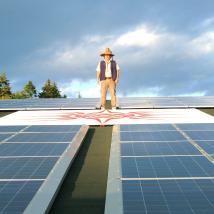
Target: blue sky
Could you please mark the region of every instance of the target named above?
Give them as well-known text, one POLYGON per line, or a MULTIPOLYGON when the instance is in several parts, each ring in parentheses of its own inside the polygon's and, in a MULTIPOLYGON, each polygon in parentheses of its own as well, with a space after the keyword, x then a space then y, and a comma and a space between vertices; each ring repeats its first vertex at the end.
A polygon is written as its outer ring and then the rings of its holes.
POLYGON ((96 83, 95 72, 97 64, 101 59, 100 54, 106 47, 110 47, 115 55, 114 59, 119 63, 121 70, 121 76, 118 88, 118 96, 157 96, 214 95, 214 89, 213 85, 214 79, 214 0, 143 0, 139 1, 121 0, 116 1, 88 0, 39 0, 35 1, 29 0, 0 0, 0 72, 5 71, 11 83, 13 90, 21 90, 23 86, 28 80, 32 80, 39 91, 48 78, 56 82, 61 91, 71 97, 76 97, 79 91, 83 97, 99 97, 99 87, 96 83))

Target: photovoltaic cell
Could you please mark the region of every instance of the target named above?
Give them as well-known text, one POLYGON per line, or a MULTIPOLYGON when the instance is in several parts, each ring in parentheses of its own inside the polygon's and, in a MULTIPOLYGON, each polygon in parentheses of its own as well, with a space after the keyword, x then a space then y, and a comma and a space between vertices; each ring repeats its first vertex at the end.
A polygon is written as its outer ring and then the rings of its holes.
POLYGON ((97 104, 99 103, 99 98, 83 98, 79 99, 71 98, 58 98, 60 99, 54 98, 41 98, 39 99, 20 99, 0 100, 0 109, 3 110, 12 110, 41 109, 95 109, 97 104))
MULTIPOLYGON (((66 126, 56 126, 58 125, 48 126, 42 125, 40 126, 0 126, 0 213, 5 213, 9 214, 14 213, 23 213, 26 208, 30 204, 35 200, 34 196, 42 193, 38 191, 41 185, 47 189, 49 188, 56 189, 61 179, 59 175, 64 174, 67 169, 69 162, 69 158, 72 159, 72 155, 66 159, 62 154, 68 149, 77 149, 72 146, 74 137, 82 126, 74 126, 70 125, 66 126), (57 177, 57 181, 53 181, 52 176, 57 177), (46 182, 43 186, 43 182, 46 182)), ((52 195, 48 193, 50 198, 44 198, 47 202, 47 208, 52 196, 52 195)), ((79 145, 76 141, 75 146, 79 145)), ((40 202, 36 202, 37 205, 40 202)))
POLYGON ((194 124, 190 123, 188 124, 176 124, 176 126, 177 126, 182 130, 199 131, 213 130, 214 132, 214 123, 204 123, 194 124))
POLYGON ((12 136, 12 134, 8 134, 4 133, 5 134, 1 133, 0 136, 0 141, 2 141, 6 139, 11 136, 12 136))
POLYGON ((20 131, 27 126, 0 126, 0 132, 16 132, 20 131))
POLYGON ((123 109, 134 108, 183 108, 202 107, 213 107, 214 105, 214 96, 209 96, 211 97, 143 97, 119 98, 119 107, 123 109))
POLYGON ((209 154, 214 154, 214 141, 196 141, 197 144, 209 154))
POLYGON ((186 139, 178 132, 176 131, 158 131, 154 132, 150 131, 152 132, 122 132, 120 133, 121 141, 182 141, 186 139))
POLYGON ((13 137, 8 140, 8 142, 71 142, 76 133, 72 132, 70 133, 20 133, 13 137))
POLYGON ((214 176, 214 165, 208 160, 203 156, 174 156, 170 157, 148 157, 144 158, 138 157, 139 158, 129 157, 121 157, 122 171, 122 177, 127 178, 152 178, 175 177, 210 177, 214 176))
MULTIPOLYGON (((109 163, 115 162, 120 166, 121 174, 116 177, 111 176, 116 180, 121 176, 122 188, 122 196, 118 195, 123 203, 121 210, 126 214, 144 213, 149 214, 181 214, 193 213, 191 214, 213 213, 214 207, 214 165, 212 161, 214 158, 214 124, 205 124, 201 123, 197 124, 177 124, 171 125, 169 124, 121 125, 119 129, 115 129, 114 139, 120 139, 120 150, 110 150, 114 153, 109 163), (115 160, 117 155, 119 155, 120 165, 115 160), (121 130, 117 136, 118 130, 121 130), (177 127, 176 131, 173 127, 177 127)), ((111 186, 111 190, 116 188, 116 184, 120 188, 115 180, 114 186, 111 186)), ((107 191, 107 198, 110 197, 107 191)))
POLYGON ((214 142, 214 131, 185 131, 185 132, 191 139, 196 141, 201 140, 213 140, 214 142))
POLYGON ((168 129, 168 131, 172 130, 170 131, 175 131, 176 129, 170 124, 134 124, 132 125, 123 125, 120 127, 120 131, 130 131, 134 132, 141 131, 167 131, 168 129))
POLYGON ((15 214, 22 213, 35 194, 38 190, 42 183, 42 181, 0 181, 0 213, 11 213, 15 214))
MULTIPOLYGON (((142 156, 161 155, 201 155, 201 153, 187 141, 171 142, 165 142, 167 141, 161 142, 155 142, 149 141, 151 142, 131 142, 121 143, 121 155, 124 156, 142 156)), ((214 152, 214 148, 213 146, 213 150, 214 152)))
POLYGON ((3 179, 45 179, 59 158, 55 157, 38 157, 40 158, 35 157, 31 157, 29 158, 0 158, 0 178, 3 179))
POLYGON ((49 126, 43 125, 33 125, 35 126, 30 126, 30 127, 24 130, 24 132, 77 132, 80 128, 81 126, 62 125, 53 125, 49 126))
POLYGON ((125 214, 133 214, 142 213, 152 214, 156 213, 167 214, 180 214, 178 213, 187 214, 200 214, 204 213, 208 214, 212 214, 214 209, 214 183, 213 179, 207 180, 196 180, 163 180, 155 181, 157 180, 141 181, 122 181, 123 195, 123 205, 125 214))
POLYGON ((62 154, 68 146, 70 144, 66 143, 22 143, 2 143, 4 144, 0 144, 0 156, 4 157, 5 156, 58 156, 62 155, 62 154))

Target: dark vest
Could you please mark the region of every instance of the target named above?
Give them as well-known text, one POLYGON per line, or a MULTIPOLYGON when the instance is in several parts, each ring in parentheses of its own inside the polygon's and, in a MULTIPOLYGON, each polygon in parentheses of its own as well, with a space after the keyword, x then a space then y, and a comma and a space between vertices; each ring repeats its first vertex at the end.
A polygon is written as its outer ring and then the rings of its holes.
MULTIPOLYGON (((112 79, 115 81, 117 77, 116 62, 117 61, 111 60, 111 71, 112 79)), ((101 61, 100 64, 100 71, 101 71, 100 75, 100 79, 101 81, 106 79, 105 76, 106 65, 105 61, 101 61)))

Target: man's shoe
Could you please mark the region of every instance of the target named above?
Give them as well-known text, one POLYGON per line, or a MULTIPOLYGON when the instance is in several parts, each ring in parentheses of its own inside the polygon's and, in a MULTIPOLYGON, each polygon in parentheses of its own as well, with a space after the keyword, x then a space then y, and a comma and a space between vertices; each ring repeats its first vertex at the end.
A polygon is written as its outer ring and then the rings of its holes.
POLYGON ((116 107, 112 107, 112 110, 116 110, 116 107))
POLYGON ((101 107, 101 110, 105 110, 105 107, 101 107))

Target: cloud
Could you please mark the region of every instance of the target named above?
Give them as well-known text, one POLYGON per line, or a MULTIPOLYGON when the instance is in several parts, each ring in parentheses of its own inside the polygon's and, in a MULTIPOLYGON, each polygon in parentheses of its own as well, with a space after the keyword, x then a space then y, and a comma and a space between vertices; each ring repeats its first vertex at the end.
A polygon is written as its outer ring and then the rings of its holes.
POLYGON ((100 88, 98 84, 97 86, 97 82, 93 79, 90 79, 86 81, 83 81, 78 79, 74 79, 70 82, 66 82, 68 83, 62 84, 60 86, 60 90, 62 94, 66 94, 69 97, 77 97, 80 95, 84 98, 93 98, 100 97, 100 88))
POLYGON ((118 46, 134 46, 145 47, 154 45, 158 42, 159 38, 159 35, 154 32, 149 30, 147 27, 148 26, 139 26, 141 27, 137 27, 134 31, 130 31, 119 36, 116 40, 115 45, 118 46))
POLYGON ((110 47, 115 55, 115 58, 119 64, 121 69, 121 77, 118 94, 121 96, 165 96, 206 94, 211 93, 211 82, 206 82, 208 76, 212 79, 211 73, 214 63, 208 56, 214 52, 214 32, 211 30, 192 35, 183 33, 177 33, 169 31, 166 26, 162 26, 142 23, 136 26, 132 26, 122 31, 111 32, 111 34, 92 34, 84 35, 75 45, 66 41, 55 43, 50 46, 39 49, 24 58, 16 68, 22 75, 19 80, 27 82, 29 71, 31 71, 31 77, 41 85, 48 78, 57 82, 60 87, 61 91, 71 97, 76 97, 79 92, 84 97, 99 97, 100 93, 97 87, 95 77, 95 71, 98 61, 101 59, 99 55, 106 47, 110 47))
POLYGON ((204 20, 200 23, 200 27, 207 28, 208 28, 212 27, 213 29, 214 23, 214 17, 212 16, 204 20))
POLYGON ((193 56, 197 56, 209 54, 214 52, 214 31, 211 31, 203 33, 201 35, 195 38, 194 37, 190 43, 190 45, 191 51, 193 56))

